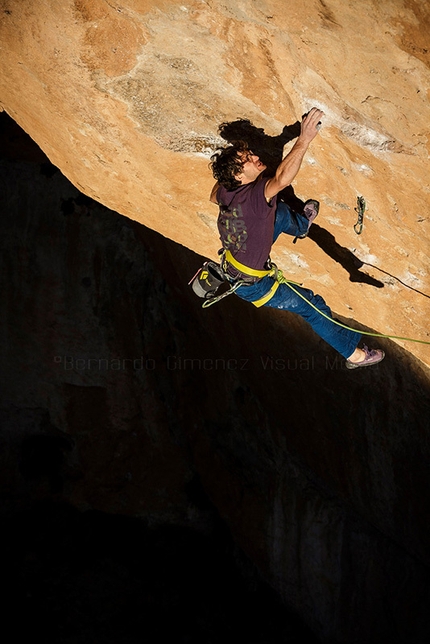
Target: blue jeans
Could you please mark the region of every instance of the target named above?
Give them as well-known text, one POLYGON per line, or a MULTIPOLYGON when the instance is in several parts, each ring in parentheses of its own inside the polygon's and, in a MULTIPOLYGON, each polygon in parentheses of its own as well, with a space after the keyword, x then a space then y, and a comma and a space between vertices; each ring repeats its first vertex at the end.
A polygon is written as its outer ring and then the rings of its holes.
MULTIPOLYGON (((280 284, 274 295, 265 306, 289 311, 299 315, 310 324, 314 331, 338 352, 346 358, 350 357, 356 348, 361 337, 360 333, 344 329, 321 315, 304 300, 292 290, 288 284, 280 284)), ((274 231, 274 243, 281 233, 298 236, 306 232, 308 228, 308 220, 304 216, 294 212, 283 202, 278 202, 274 231)), ((258 300, 268 292, 273 284, 273 278, 266 277, 252 285, 241 286, 235 292, 240 298, 250 302, 258 300)), ((315 306, 331 318, 332 316, 330 309, 321 296, 315 294, 309 290, 293 284, 294 289, 315 306)))

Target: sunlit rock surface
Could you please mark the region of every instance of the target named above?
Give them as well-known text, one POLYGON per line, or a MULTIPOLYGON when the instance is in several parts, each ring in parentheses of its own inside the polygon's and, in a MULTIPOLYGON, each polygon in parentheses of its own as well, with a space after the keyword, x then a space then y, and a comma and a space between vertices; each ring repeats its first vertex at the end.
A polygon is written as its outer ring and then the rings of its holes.
MULTIPOLYGON (((294 278, 324 295, 336 311, 384 333, 430 341, 428 327, 430 286, 428 280, 430 220, 429 163, 430 82, 429 51, 430 9, 428 3, 406 0, 347 2, 312 0, 304 3, 295 0, 179 2, 79 0, 22 2, 1 0, 1 50, 0 105, 25 129, 75 186, 104 205, 203 255, 214 257, 218 248, 215 207, 207 202, 212 180, 207 167, 210 153, 220 142, 218 124, 245 117, 269 137, 277 137, 314 104, 327 113, 319 139, 314 142, 294 186, 297 196, 320 198, 322 207, 318 225, 324 234, 291 247, 291 240, 278 241, 273 258, 294 278), (356 197, 361 195, 367 200, 363 235, 354 233, 356 197)), ((429 346, 398 341, 429 365, 429 346)), ((267 137, 259 148, 262 155, 281 154, 280 142, 267 137)))

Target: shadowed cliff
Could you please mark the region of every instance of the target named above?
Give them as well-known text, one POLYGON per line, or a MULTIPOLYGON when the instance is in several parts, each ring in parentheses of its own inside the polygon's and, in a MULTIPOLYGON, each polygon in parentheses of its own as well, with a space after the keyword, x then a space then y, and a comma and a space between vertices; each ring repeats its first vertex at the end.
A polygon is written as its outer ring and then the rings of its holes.
POLYGON ((1 161, 2 262, 2 399, 1 508, 5 517, 41 502, 67 503, 82 511, 93 510, 142 518, 150 526, 175 526, 212 534, 215 519, 225 525, 235 543, 286 604, 298 612, 322 642, 426 642, 430 633, 429 615, 429 395, 428 374, 417 359, 388 340, 382 343, 388 357, 378 367, 351 373, 307 325, 289 314, 255 308, 233 297, 205 311, 186 284, 203 259, 187 249, 81 195, 52 165, 1 161))

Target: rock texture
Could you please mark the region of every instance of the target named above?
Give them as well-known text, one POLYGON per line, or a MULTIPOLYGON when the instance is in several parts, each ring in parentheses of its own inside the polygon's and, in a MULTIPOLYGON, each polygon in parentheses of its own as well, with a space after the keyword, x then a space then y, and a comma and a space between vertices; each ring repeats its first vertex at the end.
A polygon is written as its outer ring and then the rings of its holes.
MULTIPOLYGON (((428 340, 429 180, 429 10, 426 4, 405 0, 351 3, 317 0, 306 2, 175 2, 78 0, 0 1, 0 105, 44 151, 28 151, 27 164, 1 162, 2 343, 0 503, 3 517, 48 499, 78 508, 141 518, 148 526, 173 526, 211 534, 215 514, 284 603, 298 612, 322 641, 331 643, 428 642, 430 634, 429 376, 429 345, 379 340, 389 357, 377 368, 348 373, 332 351, 294 316, 251 307, 233 297, 205 312, 185 284, 205 257, 217 254, 216 211, 207 201, 212 182, 207 166, 211 151, 222 141, 217 125, 236 121, 223 132, 227 139, 238 132, 251 138, 264 158, 275 164, 290 144, 302 113, 315 104, 325 109, 325 122, 294 184, 296 198, 319 197, 323 210, 308 239, 293 247, 289 240, 278 242, 274 258, 288 274, 323 294, 341 319, 366 330, 428 340), (354 231, 356 195, 364 195, 368 205, 361 237, 354 231)), ((20 148, 18 132, 10 147, 20 148)))
MULTIPOLYGON (((109 2, 102 0, 40 0, 30 3, 0 0, 2 69, 0 80, 0 105, 24 128, 76 187, 104 205, 205 256, 215 256, 218 244, 215 229, 216 211, 207 201, 212 182, 207 166, 210 153, 221 141, 216 127, 222 122, 248 118, 266 134, 260 153, 280 157, 285 125, 292 125, 312 104, 322 107, 326 114, 320 137, 315 141, 294 186, 298 197, 318 197, 323 205, 317 235, 292 248, 290 240, 278 242, 274 258, 293 277, 324 295, 336 311, 374 328, 377 332, 429 341, 428 323, 430 291, 427 272, 429 252, 429 160, 430 82, 428 37, 430 18, 429 4, 411 0, 346 2, 315 0, 304 2, 215 0, 183 2, 140 0, 109 2), (364 231, 359 238, 353 229, 357 194, 368 200, 364 231)), ((430 365, 428 345, 399 342, 430 365)))

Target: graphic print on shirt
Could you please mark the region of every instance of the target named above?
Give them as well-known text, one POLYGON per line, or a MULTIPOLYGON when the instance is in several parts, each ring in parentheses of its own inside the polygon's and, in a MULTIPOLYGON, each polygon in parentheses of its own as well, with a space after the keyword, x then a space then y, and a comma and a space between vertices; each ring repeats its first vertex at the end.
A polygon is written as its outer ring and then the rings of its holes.
POLYGON ((246 242, 248 235, 245 222, 242 213, 241 205, 238 204, 237 208, 233 208, 230 212, 226 206, 221 206, 218 221, 220 235, 224 249, 230 250, 230 252, 237 251, 246 251, 246 242))

